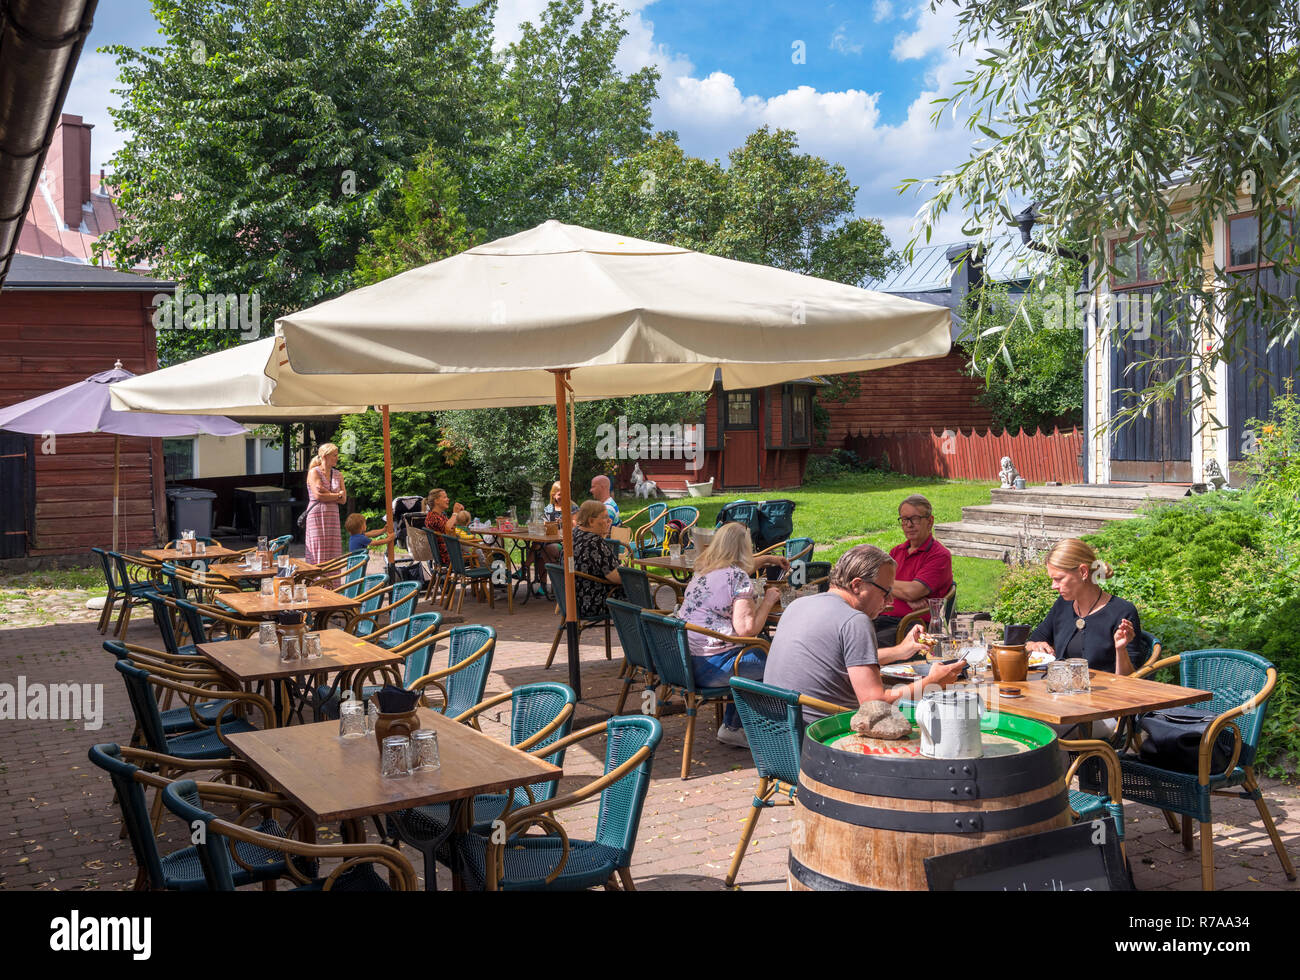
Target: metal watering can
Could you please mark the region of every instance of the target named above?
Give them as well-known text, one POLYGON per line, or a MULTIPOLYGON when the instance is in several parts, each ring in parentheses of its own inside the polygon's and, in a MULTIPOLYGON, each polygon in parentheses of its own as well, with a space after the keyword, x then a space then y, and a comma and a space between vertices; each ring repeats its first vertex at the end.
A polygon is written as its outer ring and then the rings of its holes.
POLYGON ((914 715, 921 734, 920 752, 924 757, 947 759, 980 758, 984 754, 980 725, 983 703, 976 691, 964 690, 940 690, 926 693, 916 705, 914 715))

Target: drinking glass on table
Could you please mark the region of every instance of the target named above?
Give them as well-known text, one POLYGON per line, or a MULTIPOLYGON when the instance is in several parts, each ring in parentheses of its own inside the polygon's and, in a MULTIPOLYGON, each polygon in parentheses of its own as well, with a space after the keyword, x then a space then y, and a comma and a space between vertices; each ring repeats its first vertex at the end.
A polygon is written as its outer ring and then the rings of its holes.
POLYGON ((431 730, 418 730, 411 735, 414 769, 422 771, 432 771, 440 768, 440 761, 437 734, 431 730))
POLYGON ((293 601, 296 603, 306 603, 308 599, 307 592, 307 587, 305 583, 298 583, 293 586, 293 601))
POLYGON ((292 604, 292 585, 287 581, 281 581, 278 592, 277 597, 280 604, 287 605, 292 604))
POLYGON ((259 552, 268 550, 269 544, 268 536, 257 536, 257 550, 259 552))
POLYGON ((411 771, 411 741, 409 737, 404 735, 394 735, 383 738, 381 757, 381 773, 383 777, 398 777, 408 775, 411 771))
POLYGON ((287 663, 294 662, 301 659, 301 639, 298 634, 288 633, 281 639, 281 661, 287 663))
POLYGON ((273 578, 269 577, 262 579, 260 583, 260 595, 270 598, 275 596, 275 583, 273 578))
POLYGON ((305 660, 313 660, 320 659, 323 655, 321 636, 318 632, 305 633, 303 655, 305 660))
POLYGON ((680 544, 671 544, 668 549, 668 554, 671 561, 676 561, 680 559, 681 553, 681 548, 680 544))
POLYGON ((265 652, 278 649, 278 641, 275 623, 268 621, 264 621, 259 624, 258 633, 258 638, 259 648, 265 652))
POLYGON ((358 701, 349 699, 341 702, 340 707, 340 738, 353 738, 364 737, 366 733, 366 710, 364 705, 358 701))

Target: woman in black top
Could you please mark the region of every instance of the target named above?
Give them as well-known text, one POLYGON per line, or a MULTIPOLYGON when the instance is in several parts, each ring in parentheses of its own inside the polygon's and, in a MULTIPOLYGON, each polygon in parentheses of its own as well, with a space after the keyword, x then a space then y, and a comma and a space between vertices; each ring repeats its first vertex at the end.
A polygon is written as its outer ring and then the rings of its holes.
POLYGON ((1060 659, 1080 657, 1087 660, 1092 669, 1126 675, 1151 652, 1144 648, 1139 617, 1134 604, 1106 592, 1099 582, 1110 573, 1109 567, 1097 558, 1092 548, 1080 539, 1059 540, 1045 561, 1053 586, 1059 597, 1047 617, 1030 635, 1026 648, 1029 652, 1046 652, 1060 659))
MULTIPOLYGON (((620 585, 619 566, 614 547, 606 538, 612 522, 602 502, 588 500, 579 508, 576 521, 578 525, 573 532, 574 560, 576 570, 606 581, 612 586, 620 585)), ((576 583, 576 595, 578 602, 578 617, 582 619, 598 619, 606 615, 605 599, 611 594, 611 589, 589 579, 577 578, 576 583)))

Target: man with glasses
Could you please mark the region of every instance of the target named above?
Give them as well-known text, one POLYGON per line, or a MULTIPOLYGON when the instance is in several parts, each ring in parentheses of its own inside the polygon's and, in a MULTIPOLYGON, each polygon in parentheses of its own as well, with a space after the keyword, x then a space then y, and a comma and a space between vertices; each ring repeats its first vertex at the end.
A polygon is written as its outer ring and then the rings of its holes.
POLYGON ((905 541, 892 549, 889 553, 897 568, 892 600, 874 620, 879 645, 883 647, 894 645, 898 626, 902 619, 913 611, 928 609, 926 599, 931 596, 945 597, 953 586, 952 555, 932 534, 934 523, 931 504, 923 495, 915 494, 904 499, 899 506, 899 518, 905 541))
MULTIPOLYGON (((879 548, 861 544, 845 553, 831 571, 828 592, 796 599, 782 615, 769 652, 762 681, 849 709, 876 700, 920 699, 923 687, 934 685, 944 687, 956 680, 965 664, 934 664, 925 679, 884 688, 878 665, 904 659, 922 648, 911 636, 898 648, 878 649, 871 618, 885 607, 894 590, 895 562, 879 548)), ((824 714, 805 706, 804 719, 811 722, 824 714)))

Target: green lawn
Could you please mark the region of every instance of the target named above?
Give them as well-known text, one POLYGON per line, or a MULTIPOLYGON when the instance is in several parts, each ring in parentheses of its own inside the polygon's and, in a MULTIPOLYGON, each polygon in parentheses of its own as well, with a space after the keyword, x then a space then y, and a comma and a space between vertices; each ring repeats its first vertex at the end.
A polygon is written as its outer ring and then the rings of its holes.
MULTIPOLYGON (((887 549, 903 541, 897 518, 898 502, 911 493, 923 493, 933 504, 936 523, 961 519, 961 506, 988 503, 993 484, 906 476, 898 474, 865 473, 834 478, 793 490, 685 499, 675 502, 699 507, 701 525, 712 526, 720 509, 733 499, 791 499, 797 504, 794 516, 795 535, 811 537, 816 541, 815 558, 833 561, 855 544, 868 543, 887 549)), ((958 611, 988 610, 1005 567, 1001 562, 976 558, 954 557, 954 573, 958 588, 958 611)), ((626 497, 617 499, 623 515, 630 515, 644 506, 646 502, 626 497)), ((635 521, 634 527, 644 523, 644 518, 635 521)))

